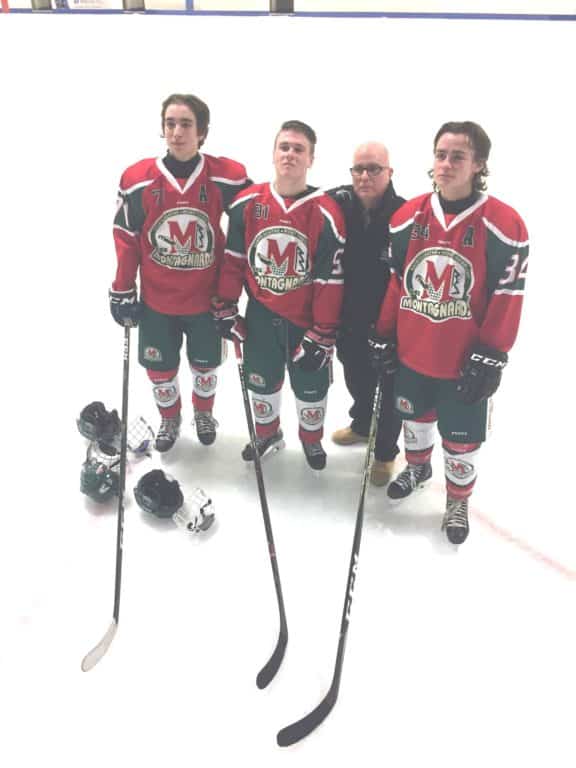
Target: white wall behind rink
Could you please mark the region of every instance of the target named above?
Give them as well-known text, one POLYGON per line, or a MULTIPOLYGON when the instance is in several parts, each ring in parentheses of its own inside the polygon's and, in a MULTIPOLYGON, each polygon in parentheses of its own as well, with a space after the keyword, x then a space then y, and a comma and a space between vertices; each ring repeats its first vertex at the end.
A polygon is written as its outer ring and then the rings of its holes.
MULTIPOLYGON (((567 243, 572 241, 575 118, 573 107, 573 22, 345 19, 270 17, 237 18, 147 15, 5 14, 0 21, 0 76, 2 99, 0 146, 3 155, 0 206, 3 221, 2 256, 6 293, 1 311, 19 316, 19 294, 34 272, 36 285, 45 281, 47 306, 54 312, 63 296, 83 296, 79 311, 86 318, 92 299, 101 317, 108 312, 105 297, 114 262, 111 228, 117 186, 122 169, 136 160, 164 152, 159 113, 162 100, 172 92, 193 92, 208 101, 212 116, 205 152, 241 159, 256 182, 271 178, 272 140, 282 120, 301 119, 315 127, 319 143, 309 182, 322 187, 347 182, 353 147, 370 138, 388 143, 398 191, 407 198, 429 190, 433 135, 444 121, 469 119, 481 122, 493 141, 489 192, 516 207, 528 223, 532 246, 527 303, 546 306, 557 291, 576 284, 576 261, 567 243), (87 269, 104 262, 107 277, 89 281, 87 269)), ((529 331, 548 343, 572 340, 572 302, 561 299, 529 331)))
MULTIPOLYGON (((396 13, 483 14, 576 15, 576 0, 411 0, 407 2, 400 0, 295 0, 294 5, 295 12, 396 13)), ((194 9, 200 11, 268 11, 270 7, 270 0, 194 0, 194 9)), ((122 0, 68 0, 68 4, 71 9, 89 9, 122 10, 122 0)), ((147 10, 186 10, 186 0, 144 0, 147 10)), ((31 0, 7 0, 11 8, 31 8, 31 0)))

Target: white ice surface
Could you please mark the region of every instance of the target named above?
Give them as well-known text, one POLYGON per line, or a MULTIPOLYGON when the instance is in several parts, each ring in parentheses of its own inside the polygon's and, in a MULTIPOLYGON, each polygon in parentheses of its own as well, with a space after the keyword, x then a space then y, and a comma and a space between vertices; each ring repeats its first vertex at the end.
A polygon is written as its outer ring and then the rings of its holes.
MULTIPOLYGON (((574 236, 573 24, 129 17, 11 17, 0 19, 1 171, 3 510, 0 546, 0 765, 12 768, 58 765, 62 768, 223 766, 506 767, 574 768, 576 522, 570 490, 573 461, 574 236), (329 468, 318 476, 308 470, 297 442, 293 399, 285 391, 283 418, 288 447, 264 465, 290 633, 287 653, 279 674, 266 691, 257 691, 254 677, 275 646, 278 622, 269 562, 252 471, 239 458, 246 430, 235 361, 230 356, 222 371, 216 413, 221 425, 216 445, 200 447, 190 426, 189 373, 182 367, 186 427, 172 454, 143 461, 128 473, 122 601, 118 633, 106 657, 86 675, 79 662, 102 636, 112 617, 116 524, 114 508, 98 509, 77 490, 85 445, 74 424, 81 407, 95 398, 120 409, 123 334, 108 316, 107 289, 115 269, 110 227, 119 172, 138 158, 163 151, 157 125, 160 102, 170 91, 197 91, 212 107, 213 123, 205 151, 244 159, 255 180, 269 177, 271 140, 281 120, 296 117, 310 122, 320 134, 313 184, 343 182, 353 146, 372 136, 390 143, 398 191, 409 197, 427 189, 432 136, 445 119, 476 119, 493 138, 490 191, 519 209, 531 230, 532 255, 522 330, 496 400, 495 434, 482 452, 470 538, 456 554, 438 534, 443 505, 441 451, 434 455, 434 481, 418 497, 393 511, 382 489, 369 489, 363 543, 339 701, 325 725, 298 746, 282 751, 275 745, 275 732, 315 706, 331 681, 363 461, 362 448, 339 449, 326 440, 329 468), (175 526, 148 521, 130 496, 140 473, 162 465, 186 488, 200 486, 214 497, 218 523, 205 537, 187 538, 175 526)), ((135 362, 135 334, 129 411, 156 421, 147 379, 135 362)), ((348 400, 338 366, 329 402, 327 433, 347 423, 348 400)))

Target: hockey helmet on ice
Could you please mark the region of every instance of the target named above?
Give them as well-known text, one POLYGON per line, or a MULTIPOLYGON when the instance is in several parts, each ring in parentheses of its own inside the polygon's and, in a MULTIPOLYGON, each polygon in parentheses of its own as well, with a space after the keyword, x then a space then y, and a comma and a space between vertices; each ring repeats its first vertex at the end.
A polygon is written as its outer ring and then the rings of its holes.
POLYGON ((165 474, 163 470, 152 470, 141 477, 134 489, 134 495, 138 504, 143 510, 161 518, 171 518, 180 508, 184 503, 183 495, 177 480, 165 474))
POLYGON ((119 492, 119 475, 116 469, 119 462, 118 453, 112 448, 107 447, 103 448, 92 442, 88 449, 87 456, 82 466, 80 482, 80 491, 98 503, 103 503, 108 501, 119 492))
POLYGON ((116 410, 108 411, 102 402, 98 401, 94 401, 83 408, 77 420, 78 429, 81 435, 92 441, 103 441, 109 444, 114 444, 119 438, 121 430, 121 422, 116 410))

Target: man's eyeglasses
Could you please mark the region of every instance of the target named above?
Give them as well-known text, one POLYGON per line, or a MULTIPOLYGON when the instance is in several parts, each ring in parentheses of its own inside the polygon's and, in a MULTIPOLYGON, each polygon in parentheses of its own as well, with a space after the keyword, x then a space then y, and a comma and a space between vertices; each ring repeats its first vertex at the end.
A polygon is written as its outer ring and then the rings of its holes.
POLYGON ((352 176, 357 178, 361 177, 365 171, 369 177, 374 177, 378 176, 381 172, 389 168, 388 166, 382 166, 378 164, 372 163, 371 164, 361 165, 362 164, 355 165, 349 169, 352 176))

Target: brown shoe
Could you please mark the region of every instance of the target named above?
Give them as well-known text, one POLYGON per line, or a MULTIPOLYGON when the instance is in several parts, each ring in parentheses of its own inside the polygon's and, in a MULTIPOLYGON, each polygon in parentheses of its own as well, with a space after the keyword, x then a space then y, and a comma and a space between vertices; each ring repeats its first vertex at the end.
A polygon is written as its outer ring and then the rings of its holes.
POLYGON ((335 444, 343 446, 348 446, 361 443, 366 443, 369 439, 365 436, 363 436, 356 433, 350 427, 346 427, 335 431, 332 435, 332 440, 335 444))
POLYGON ((372 484, 380 487, 388 484, 394 472, 395 461, 380 461, 375 459, 373 462, 370 479, 372 484))

